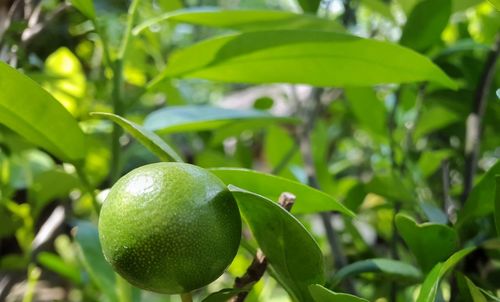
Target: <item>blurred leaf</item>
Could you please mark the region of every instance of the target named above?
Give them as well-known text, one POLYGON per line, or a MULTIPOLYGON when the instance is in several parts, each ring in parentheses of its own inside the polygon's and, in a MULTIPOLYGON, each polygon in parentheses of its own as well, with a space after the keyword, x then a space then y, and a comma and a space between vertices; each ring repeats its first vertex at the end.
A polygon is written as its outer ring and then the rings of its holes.
POLYGON ((433 268, 437 263, 445 260, 456 251, 458 244, 458 237, 455 231, 451 228, 445 225, 433 223, 429 223, 417 224, 413 219, 406 215, 400 213, 395 216, 395 224, 399 233, 411 251, 417 259, 424 272, 427 272, 433 268), (432 249, 432 254, 428 251, 432 249))
POLYGON ((415 267, 407 263, 397 260, 379 258, 377 259, 368 259, 352 263, 339 270, 334 276, 332 283, 334 286, 346 278, 368 272, 380 273, 393 280, 404 282, 418 282, 422 277, 422 273, 415 267))
MULTIPOLYGON (((23 223, 22 220, 17 217, 12 215, 9 211, 6 210, 4 206, 0 202, 0 240, 6 237, 9 237, 13 235, 19 227, 21 227, 23 223)), ((2 267, 1 264, 1 259, 0 262, 0 268, 2 267)))
POLYGON ((390 8, 389 4, 383 1, 379 0, 362 0, 362 4, 374 12, 378 13, 379 14, 389 20, 395 22, 395 20, 390 8))
POLYGON ((43 81, 43 85, 42 86, 70 112, 76 116, 81 109, 78 106, 81 100, 85 95, 86 91, 86 79, 80 62, 76 56, 67 47, 61 47, 51 54, 45 61, 45 73, 49 75, 52 79, 43 81))
POLYGON ((297 214, 313 213, 325 211, 338 211, 350 216, 355 216, 352 212, 343 205, 337 201, 331 196, 304 184, 281 177, 252 170, 233 168, 214 168, 209 170, 220 178, 224 182, 228 185, 234 185, 251 191, 264 196, 272 200, 278 200, 279 196, 284 192, 289 192, 296 196, 296 201, 292 209, 292 213, 297 214))
POLYGON ((301 166, 302 159, 298 150, 299 149, 291 134, 281 127, 277 126, 272 126, 267 129, 265 138, 264 139, 264 153, 265 159, 269 167, 277 175, 293 179, 293 175, 290 171, 290 166, 293 165, 301 166))
POLYGON ((79 10, 83 15, 90 19, 95 19, 96 17, 95 10, 93 2, 93 0, 69 0, 73 6, 79 10))
POLYGON ((178 51, 170 57, 168 67, 150 85, 154 85, 166 77, 199 78, 225 82, 268 83, 278 82, 299 83, 321 86, 340 86, 369 85, 387 83, 403 83, 429 80, 451 88, 455 88, 455 83, 440 69, 427 58, 406 48, 389 43, 337 33, 317 31, 291 30, 278 30, 274 31, 261 31, 231 34, 206 40, 190 47, 178 51))
POLYGON ((448 23, 451 13, 451 0, 424 0, 417 3, 408 18, 403 30, 400 42, 403 45, 421 52, 426 50, 440 40, 441 34, 448 23))
POLYGON ((459 212, 456 227, 460 228, 467 222, 472 219, 489 215, 494 212, 495 204, 495 190, 491 189, 495 187, 495 176, 500 173, 500 160, 498 160, 475 185, 470 193, 464 206, 459 212))
POLYGON ((176 106, 163 108, 153 112, 146 117, 144 124, 144 128, 153 131, 161 131, 162 133, 183 132, 190 131, 211 130, 223 127, 233 126, 237 123, 246 122, 256 122, 261 121, 269 124, 273 124, 277 122, 289 123, 293 123, 297 121, 296 119, 287 117, 277 117, 262 111, 250 109, 242 110, 221 108, 209 106, 176 106))
POLYGON ((486 302, 488 301, 483 294, 479 288, 468 278, 464 275, 460 273, 457 272, 457 280, 458 286, 460 290, 460 297, 463 301, 480 302, 486 302))
POLYGON ((162 11, 171 11, 183 8, 184 6, 182 2, 182 0, 158 0, 157 2, 160 7, 161 7, 162 11))
POLYGON ((7 255, 2 255, 0 258, 0 269, 2 272, 15 271, 20 271, 25 270, 29 263, 30 263, 30 259, 29 259, 23 255, 17 254, 5 254, 7 255))
POLYGON ((297 219, 275 202, 256 194, 233 186, 228 186, 237 202, 242 215, 248 224, 256 240, 275 272, 278 280, 292 297, 296 301, 312 301, 308 288, 309 284, 324 283, 324 266, 322 253, 314 239, 297 219))
POLYGON ((40 252, 37 256, 37 260, 39 264, 52 271, 59 274, 61 276, 70 280, 74 283, 77 284, 81 283, 81 276, 79 268, 74 266, 70 265, 62 260, 58 255, 48 252, 40 252))
POLYGON ((484 2, 484 0, 453 0, 453 13, 463 11, 469 8, 480 4, 484 2))
POLYGON ((0 61, 0 122, 17 132, 32 142, 46 149, 61 159, 72 162, 80 160, 85 156, 85 138, 83 133, 74 119, 64 108, 61 104, 32 80, 14 69, 5 63, 0 61))
POLYGON ((157 17, 150 19, 134 28, 133 32, 135 35, 155 24, 166 21, 187 23, 204 26, 228 28, 244 31, 259 30, 282 29, 305 29, 331 31, 345 31, 336 21, 305 14, 298 14, 290 12, 275 10, 231 10, 207 7, 203 8, 198 7, 180 10, 163 14, 157 17))
POLYGON ((500 0, 487 0, 498 10, 500 10, 500 0))
POLYGON ((74 238, 79 250, 79 255, 83 266, 89 275, 94 284, 105 294, 109 301, 113 302, 117 302, 118 298, 116 290, 116 281, 115 274, 110 264, 106 261, 102 252, 101 245, 99 241, 97 228, 92 223, 83 221, 78 221, 74 238))
POLYGON ((436 150, 426 151, 422 152, 418 162, 418 166, 424 177, 428 177, 432 175, 440 168, 443 160, 450 158, 453 154, 453 150, 444 150, 436 150))
POLYGON ((397 201, 407 202, 411 202, 415 200, 412 193, 408 188, 403 179, 393 174, 379 174, 374 176, 370 182, 365 185, 366 192, 371 192, 384 197, 397 201))
POLYGON ((347 88, 345 91, 345 96, 349 103, 351 111, 362 126, 367 130, 381 137, 387 137, 388 133, 387 126, 386 110, 383 102, 378 99, 373 88, 347 88))
POLYGON ((321 1, 322 0, 297 0, 304 12, 315 13, 316 13, 320 5, 321 1))
MULTIPOLYGON (((473 246, 469 248, 463 249, 455 253, 443 263, 437 263, 427 276, 421 287, 417 302, 435 302, 440 283, 445 274, 463 258, 475 249, 473 246)), ((435 251, 435 249, 432 250, 435 251)))
POLYGON ((368 302, 368 300, 344 293, 336 293, 318 284, 314 284, 309 286, 309 290, 315 302, 368 302))
POLYGON ((462 121, 461 116, 458 114, 446 108, 441 106, 435 105, 423 111, 420 118, 419 118, 414 131, 414 138, 417 139, 430 133, 438 130, 448 126, 454 123, 462 121))
POLYGON ((496 174, 495 179, 496 179, 495 202, 494 200, 495 206, 495 221, 497 233, 498 236, 500 236, 500 175, 498 174, 496 174))
POLYGON ((33 184, 29 189, 29 199, 34 202, 32 211, 34 217, 37 217, 40 212, 46 204, 56 198, 62 198, 66 196, 74 189, 80 187, 80 182, 76 177, 60 170, 50 170, 35 176, 33 184))
POLYGON ((175 152, 173 148, 169 146, 166 142, 153 132, 146 129, 124 118, 114 114, 98 112, 94 112, 90 115, 106 118, 111 120, 119 125, 126 131, 139 141, 143 145, 160 159, 163 161, 169 161, 173 160, 179 162, 183 162, 182 158, 175 152))

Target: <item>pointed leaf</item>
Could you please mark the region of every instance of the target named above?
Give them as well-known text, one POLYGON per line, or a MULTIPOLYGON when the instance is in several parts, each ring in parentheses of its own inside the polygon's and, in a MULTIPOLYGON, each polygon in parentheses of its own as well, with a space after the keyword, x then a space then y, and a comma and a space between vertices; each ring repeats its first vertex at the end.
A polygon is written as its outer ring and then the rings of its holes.
POLYGON ((0 61, 0 122, 17 132, 32 142, 52 153, 64 161, 75 162, 84 158, 85 152, 85 137, 77 122, 63 106, 48 93, 32 80, 14 69, 5 63, 0 61))
POLYGON ((495 180, 496 178, 496 188, 495 193, 496 191, 495 198, 495 221, 497 233, 497 234, 500 238, 500 175, 496 175, 495 180))
POLYGON ((395 220, 396 226, 399 233, 409 248, 415 256, 422 269, 426 272, 430 270, 439 262, 446 260, 458 248, 458 237, 455 230, 445 225, 434 223, 428 223, 418 224, 411 218, 404 214, 397 214, 395 220), (432 248, 433 252, 429 253, 432 248))
POLYGON ((259 246, 266 256, 275 273, 278 280, 292 297, 296 301, 312 301, 308 288, 309 284, 324 283, 324 266, 322 253, 314 239, 297 219, 276 203, 264 197, 234 186, 228 186, 237 202, 242 215, 248 224, 259 246))
POLYGON ((306 12, 315 13, 318 9, 321 2, 321 0, 298 0, 299 5, 300 5, 304 12, 306 12))
POLYGON ((163 161, 168 161, 173 160, 179 162, 183 162, 182 158, 163 140, 159 136, 152 132, 124 118, 114 114, 98 112, 91 113, 92 116, 97 116, 109 119, 121 126, 121 127, 135 138, 149 150, 159 158, 163 161))
POLYGON ((441 34, 448 23, 451 13, 452 5, 451 0, 424 0, 416 4, 408 18, 408 19, 404 27, 400 43, 405 46, 412 48, 418 51, 424 51, 440 40, 441 34))
POLYGON ((297 214, 302 214, 315 213, 325 211, 338 211, 350 216, 355 216, 352 212, 331 196, 323 192, 298 182, 281 177, 252 170, 237 168, 213 168, 209 170, 216 175, 224 182, 228 185, 231 184, 255 192, 272 200, 277 200, 282 192, 289 192, 296 196, 296 201, 292 209, 292 213, 297 214))
POLYGON ((440 69, 427 58, 409 49, 394 44, 337 33, 318 31, 292 30, 273 30, 231 34, 209 39, 179 51, 170 57, 167 69, 153 81, 152 86, 166 77, 191 78, 202 78, 216 81, 254 83, 270 83, 277 82, 300 83, 321 86, 362 86, 386 83, 401 83, 421 81, 433 81, 445 86, 454 88, 456 84, 440 69))
POLYGON ((368 302, 368 300, 349 294, 343 293, 336 293, 318 284, 313 285, 309 286, 309 290, 315 302, 368 302))
POLYGON ((380 259, 369 259, 355 262, 344 267, 336 273, 331 283, 335 286, 337 284, 346 278, 363 273, 371 272, 380 273, 396 281, 409 282, 415 282, 422 279, 422 274, 418 269, 411 265, 397 260, 378 258, 380 259))
POLYGON ((463 258, 470 253, 476 248, 470 247, 459 251, 454 254, 443 263, 437 263, 427 276, 424 282, 421 287, 417 302, 435 302, 440 283, 445 274, 463 258))
POLYGON ((178 106, 173 107, 167 107, 153 112, 146 117, 144 124, 145 128, 152 131, 159 131, 167 133, 191 131, 211 130, 230 125, 232 126, 236 123, 253 122, 260 124, 274 124, 278 122, 287 123, 292 123, 297 122, 297 119, 286 117, 277 117, 263 111, 247 109, 247 110, 228 109, 209 106, 178 106))
POLYGON ((186 23, 205 26, 227 28, 244 31, 257 30, 284 29, 306 29, 343 32, 345 30, 335 21, 317 17, 313 15, 292 13, 292 12, 273 10, 231 10, 212 7, 207 7, 203 8, 194 8, 184 9, 163 14, 157 17, 150 19, 134 28, 133 33, 136 35, 153 25, 166 21, 186 23))
POLYGON ((96 17, 95 10, 93 2, 93 0, 70 0, 71 4, 76 8, 85 16, 90 19, 95 19, 96 17))

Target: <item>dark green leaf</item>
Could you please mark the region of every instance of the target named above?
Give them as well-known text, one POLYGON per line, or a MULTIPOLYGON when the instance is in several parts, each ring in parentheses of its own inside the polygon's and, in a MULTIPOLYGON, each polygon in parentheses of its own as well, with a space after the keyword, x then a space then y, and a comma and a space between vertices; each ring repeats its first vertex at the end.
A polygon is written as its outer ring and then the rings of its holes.
POLYGON ((299 5, 301 6, 304 12, 315 13, 318 9, 321 2, 321 0, 298 0, 299 5))
POLYGON ((375 91, 371 88, 349 88, 345 90, 345 94, 350 106, 349 106, 354 115, 361 125, 367 130, 381 137, 387 137, 388 132, 387 127, 386 109, 382 101, 377 98, 375 91))
POLYGON ((397 214, 395 220, 396 227, 399 233, 409 248, 415 256, 423 271, 427 272, 433 268, 437 263, 445 260, 456 251, 458 244, 458 237, 454 229, 442 224, 430 223, 417 224, 413 219, 406 215, 402 214, 397 214), (428 251, 430 250, 434 251, 431 253, 428 251))
POLYGON ((153 112, 146 117, 144 124, 144 128, 153 131, 159 131, 167 133, 176 132, 196 131, 205 130, 211 130, 227 126, 233 126, 237 123, 248 122, 260 122, 268 124, 273 124, 277 122, 290 123, 298 121, 294 118, 282 117, 277 117, 263 111, 250 109, 244 110, 228 109, 209 106, 180 106, 178 107, 167 107, 153 112))
POLYGON ((416 282, 422 279, 422 274, 418 269, 411 265, 398 260, 386 259, 381 258, 379 259, 369 259, 355 262, 344 267, 335 274, 332 282, 334 286, 343 280, 343 279, 360 274, 369 272, 380 273, 391 279, 404 282, 416 282))
POLYGON ((116 290, 116 281, 115 274, 111 266, 104 258, 98 236, 98 230, 91 222, 79 221, 76 228, 76 233, 74 238, 78 248, 81 262, 94 284, 105 294, 109 301, 113 302, 117 302, 118 298, 116 290))
POLYGON ((451 14, 451 0, 425 0, 416 4, 408 18, 403 30, 402 36, 400 42, 403 45, 414 49, 418 51, 425 51, 440 40, 441 34, 447 24, 451 14))
POLYGON ((331 196, 327 194, 301 183, 277 176, 252 170, 233 168, 214 168, 209 170, 216 175, 224 182, 229 185, 230 184, 258 193, 272 200, 277 200, 282 192, 289 192, 296 196, 296 201, 292 209, 293 213, 298 214, 313 213, 325 211, 338 211, 353 217, 355 215, 343 205, 337 201, 331 196))
POLYGON ((469 195, 463 209, 459 212, 456 227, 459 228, 472 219, 488 215, 494 212, 495 204, 495 190, 491 189, 495 187, 495 176, 500 173, 500 161, 497 161, 476 184, 469 195))
POLYGON ((153 81, 153 85, 166 77, 193 78, 203 78, 211 80, 229 82, 262 83, 284 82, 293 83, 301 83, 322 86, 362 86, 385 83, 402 83, 420 81, 433 81, 448 87, 455 87, 455 83, 440 69, 427 58, 409 49, 394 44, 337 33, 317 31, 291 30, 275 30, 238 33, 210 39, 179 51, 170 57, 168 68, 153 81))
POLYGON ((298 14, 290 12, 274 10, 230 10, 214 8, 189 8, 163 14, 157 17, 151 19, 137 26, 132 32, 137 35, 145 29, 160 22, 166 21, 187 23, 205 26, 214 27, 228 28, 245 31, 256 30, 285 29, 305 29, 343 32, 343 27, 335 21, 306 14, 298 14))
POLYGON ((275 273, 278 280, 292 297, 296 301, 312 301, 308 288, 310 284, 324 283, 324 266, 322 253, 314 239, 297 219, 276 203, 266 198, 256 194, 233 186, 228 186, 236 199, 242 215, 248 224, 259 246, 266 256, 275 273))
POLYGON ((353 295, 342 293, 336 293, 318 284, 314 284, 309 286, 309 290, 315 302, 368 302, 368 300, 361 298, 357 297, 353 295))
POLYGON ((445 274, 463 258, 476 248, 472 247, 470 248, 462 249, 454 254, 443 263, 437 263, 427 276, 421 287, 417 302, 435 302, 440 283, 445 274))
POLYGON ((429 108, 423 111, 416 125, 414 132, 414 138, 417 139, 428 134, 451 125, 458 122, 462 121, 461 116, 458 114, 442 106, 437 105, 429 108))
POLYGON ((81 283, 81 278, 80 269, 63 261, 58 255, 48 252, 40 252, 37 256, 38 263, 39 263, 46 268, 52 271, 57 273, 63 277, 68 279, 77 284, 81 283))
POLYGON ((83 159, 85 152, 85 138, 83 133, 74 119, 64 107, 48 93, 32 80, 14 69, 0 60, 0 122, 17 132, 32 142, 44 148, 58 157, 66 161, 74 162, 83 159))
POLYGON ((479 288, 468 278, 464 275, 458 272, 457 273, 457 280, 458 286, 460 290, 460 296, 462 300, 462 301, 481 302, 487 302, 487 301, 480 288, 479 288))
POLYGON ((226 288, 211 294, 202 300, 202 302, 225 302, 229 300, 229 298, 236 296, 236 295, 241 292, 246 290, 245 289, 233 288, 226 288))
POLYGON ((392 174, 380 174, 373 177, 371 181, 367 183, 365 188, 367 192, 371 192, 387 198, 392 199, 397 201, 410 202, 414 201, 415 199, 412 194, 411 190, 409 190, 404 180, 396 175, 392 174))
POLYGON ((182 158, 163 140, 159 136, 143 127, 132 122, 120 116, 109 113, 103 113, 95 112, 90 115, 106 118, 111 120, 119 125, 126 131, 139 141, 143 145, 160 159, 163 161, 168 161, 173 160, 179 162, 183 162, 182 158))

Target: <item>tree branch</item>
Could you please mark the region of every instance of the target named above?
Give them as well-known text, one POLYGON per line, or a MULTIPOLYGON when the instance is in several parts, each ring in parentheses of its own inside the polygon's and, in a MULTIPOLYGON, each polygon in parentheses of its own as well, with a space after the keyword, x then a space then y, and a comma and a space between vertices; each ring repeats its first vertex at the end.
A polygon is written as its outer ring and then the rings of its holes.
POLYGON ((476 88, 472 110, 467 119, 465 147, 465 160, 464 183, 464 187, 461 199, 462 204, 465 203, 472 188, 475 174, 476 173, 479 150, 481 139, 481 126, 487 103, 489 91, 490 91, 495 71, 495 66, 499 56, 500 50, 500 33, 497 33, 495 42, 492 48, 489 52, 478 84, 476 88))
MULTIPOLYGON (((240 302, 245 300, 248 295, 250 290, 253 285, 260 280, 266 271, 268 262, 262 250, 258 249, 254 258, 251 264, 247 269, 246 273, 242 277, 238 277, 235 279, 234 288, 243 289, 247 289, 239 293, 228 301, 233 302, 240 302)), ((280 195, 278 202, 281 206, 288 211, 290 211, 295 201, 295 196, 290 193, 285 192, 280 195)))

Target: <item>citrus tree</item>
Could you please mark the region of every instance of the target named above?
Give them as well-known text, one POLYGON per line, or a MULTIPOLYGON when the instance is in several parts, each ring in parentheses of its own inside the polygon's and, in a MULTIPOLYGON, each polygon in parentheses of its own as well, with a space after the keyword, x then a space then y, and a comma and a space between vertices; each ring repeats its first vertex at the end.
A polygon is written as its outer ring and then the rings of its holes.
POLYGON ((0 301, 298 301, 302 302, 345 301, 498 301, 500 268, 500 72, 500 3, 495 0, 278 0, 202 1, 9 0, 0 2, 0 301))

